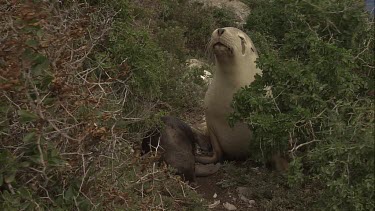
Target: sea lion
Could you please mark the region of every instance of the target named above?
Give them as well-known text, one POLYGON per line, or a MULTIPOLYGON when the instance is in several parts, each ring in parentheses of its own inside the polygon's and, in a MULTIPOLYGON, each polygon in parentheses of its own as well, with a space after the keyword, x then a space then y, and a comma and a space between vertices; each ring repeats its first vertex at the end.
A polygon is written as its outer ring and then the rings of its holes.
POLYGON ((209 141, 201 134, 193 132, 189 125, 175 117, 169 116, 163 116, 161 119, 165 126, 158 133, 156 129, 148 135, 142 142, 142 147, 143 153, 146 153, 153 149, 157 148, 159 145, 159 150, 161 153, 161 161, 163 161, 170 166, 177 170, 177 174, 179 174, 186 180, 193 182, 195 182, 197 176, 207 176, 213 174, 218 171, 220 165, 203 165, 195 164, 195 157, 193 152, 195 151, 195 144, 197 144, 204 150, 209 151, 211 146, 209 141))
POLYGON ((258 54, 252 40, 242 31, 236 28, 230 27, 216 29, 213 33, 208 46, 209 50, 214 54, 215 62, 215 70, 213 78, 206 93, 204 101, 205 114, 208 132, 213 150, 213 156, 196 156, 196 161, 203 163, 215 163, 222 159, 224 155, 227 159, 246 159, 249 154, 249 145, 252 133, 246 124, 242 123, 237 123, 231 128, 228 123, 228 117, 233 110, 230 105, 233 99, 233 95, 242 87, 249 85, 255 80, 255 75, 263 72, 257 67, 255 62, 258 57, 258 54))

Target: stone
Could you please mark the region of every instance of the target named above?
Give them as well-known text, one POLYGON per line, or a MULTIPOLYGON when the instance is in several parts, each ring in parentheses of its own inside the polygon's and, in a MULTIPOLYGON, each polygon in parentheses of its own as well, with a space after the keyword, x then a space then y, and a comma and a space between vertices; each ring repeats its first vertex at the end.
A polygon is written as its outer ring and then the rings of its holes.
POLYGON ((237 210, 237 209, 234 205, 227 202, 225 203, 223 203, 224 208, 228 210, 237 210))
POLYGON ((209 209, 212 209, 216 207, 220 204, 220 200, 215 200, 214 203, 213 203, 209 205, 208 206, 209 209))

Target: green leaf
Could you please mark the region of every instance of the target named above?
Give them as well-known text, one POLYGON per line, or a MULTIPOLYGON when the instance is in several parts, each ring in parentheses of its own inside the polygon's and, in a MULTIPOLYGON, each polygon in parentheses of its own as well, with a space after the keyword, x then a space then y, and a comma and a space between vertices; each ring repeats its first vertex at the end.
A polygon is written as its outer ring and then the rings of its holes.
POLYGON ((33 210, 31 209, 26 209, 28 208, 33 204, 29 202, 23 202, 20 208, 20 210, 33 210))
POLYGON ((34 62, 37 64, 42 64, 46 62, 48 62, 48 58, 45 56, 41 54, 37 53, 33 59, 33 63, 34 62))
POLYGON ((36 34, 40 39, 43 35, 43 30, 39 29, 36 33, 36 34))
POLYGON ((23 123, 25 123, 33 121, 39 118, 38 117, 36 114, 35 114, 25 110, 20 110, 19 109, 18 114, 20 118, 20 122, 23 123))
POLYGON ((26 168, 30 166, 30 162, 25 161, 25 162, 20 163, 20 166, 26 168))
POLYGON ((74 191, 72 187, 70 186, 67 191, 66 191, 64 195, 65 195, 65 199, 68 201, 72 200, 74 196, 74 191))
POLYGON ((31 48, 26 48, 22 55, 22 58, 26 60, 32 61, 33 59, 34 57, 35 59, 36 54, 34 52, 31 48))
POLYGON ((45 98, 43 102, 45 106, 46 105, 52 105, 56 100, 56 98, 51 97, 49 98, 45 98))
POLYGON ((16 171, 12 172, 9 172, 11 173, 5 176, 4 175, 4 179, 5 183, 9 183, 8 184, 14 181, 15 179, 16 171))
POLYGON ((28 189, 24 188, 20 188, 19 191, 20 196, 26 199, 32 196, 31 195, 31 194, 28 189))
MULTIPOLYGON (((54 78, 51 73, 47 72, 49 71, 44 71, 44 74, 42 75, 46 75, 42 78, 41 84, 41 88, 43 89, 47 88, 50 83, 51 83, 54 78)), ((46 103, 45 100, 44 103, 46 103)), ((46 68, 48 68, 47 66, 46 68)))
POLYGON ((25 143, 30 142, 30 140, 32 140, 35 136, 36 135, 35 132, 31 132, 31 133, 26 134, 23 139, 24 144, 25 143))
POLYGON ((44 75, 45 74, 41 71, 48 69, 50 64, 49 60, 45 56, 41 55, 38 55, 35 59, 34 61, 36 64, 32 66, 31 71, 32 69, 33 74, 37 76, 42 75, 44 75))
POLYGON ((26 43, 27 46, 35 48, 39 45, 39 42, 36 40, 30 39, 32 40, 27 40, 26 43))

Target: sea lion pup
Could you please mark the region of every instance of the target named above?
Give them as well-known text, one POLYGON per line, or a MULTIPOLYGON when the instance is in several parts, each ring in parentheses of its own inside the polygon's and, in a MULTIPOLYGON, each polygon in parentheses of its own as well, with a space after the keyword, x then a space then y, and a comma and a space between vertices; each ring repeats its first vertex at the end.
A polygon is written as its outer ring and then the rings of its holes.
POLYGON ((246 124, 242 123, 236 123, 233 128, 228 125, 228 117, 233 110, 230 105, 233 99, 233 96, 240 88, 251 84, 255 79, 255 74, 261 74, 261 70, 257 68, 255 62, 258 57, 256 49, 251 39, 243 32, 237 28, 229 27, 217 29, 213 32, 208 46, 209 50, 214 54, 215 60, 215 70, 213 78, 204 99, 205 109, 205 114, 208 132, 212 146, 214 152, 212 156, 197 156, 196 161, 203 163, 215 163, 222 159, 224 155, 227 159, 246 159, 249 154, 249 145, 252 133, 246 124))
POLYGON ((190 126, 177 118, 169 116, 163 116, 161 119, 165 126, 161 129, 161 133, 154 132, 147 137, 143 139, 142 146, 144 153, 156 148, 159 146, 158 150, 162 153, 161 160, 177 170, 177 174, 180 174, 186 180, 193 182, 195 182, 197 176, 207 176, 213 174, 219 170, 219 165, 195 165, 195 157, 193 151, 195 151, 195 144, 199 144, 204 150, 209 150, 209 142, 205 141, 201 136, 201 134, 197 134, 193 132, 190 126))

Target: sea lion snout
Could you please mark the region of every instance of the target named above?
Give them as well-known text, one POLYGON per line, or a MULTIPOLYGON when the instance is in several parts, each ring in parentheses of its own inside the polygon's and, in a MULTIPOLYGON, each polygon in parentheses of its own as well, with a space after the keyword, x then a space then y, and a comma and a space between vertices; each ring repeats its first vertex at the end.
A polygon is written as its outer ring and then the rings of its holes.
POLYGON ((217 28, 218 35, 221 36, 225 31, 225 29, 223 28, 219 28, 218 30, 217 28))

